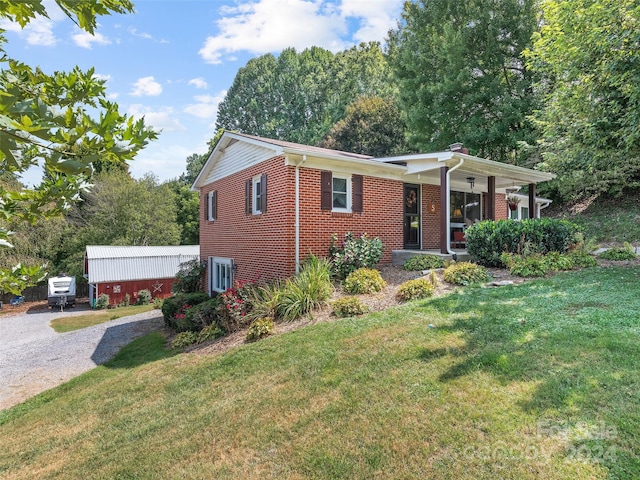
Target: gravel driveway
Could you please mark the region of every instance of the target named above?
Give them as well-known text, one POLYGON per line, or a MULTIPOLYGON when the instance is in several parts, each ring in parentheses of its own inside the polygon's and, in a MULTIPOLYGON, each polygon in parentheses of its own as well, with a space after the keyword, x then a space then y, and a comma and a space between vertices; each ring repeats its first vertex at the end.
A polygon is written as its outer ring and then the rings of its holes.
POLYGON ((89 307, 78 306, 75 310, 62 312, 56 311, 37 313, 29 313, 8 317, 0 317, 0 410, 20 403, 30 397, 67 381, 109 360, 124 346, 134 339, 154 330, 160 330, 163 325, 162 314, 157 310, 153 310, 129 317, 125 317, 83 329, 65 333, 56 333, 48 324, 57 317, 85 314, 89 307))

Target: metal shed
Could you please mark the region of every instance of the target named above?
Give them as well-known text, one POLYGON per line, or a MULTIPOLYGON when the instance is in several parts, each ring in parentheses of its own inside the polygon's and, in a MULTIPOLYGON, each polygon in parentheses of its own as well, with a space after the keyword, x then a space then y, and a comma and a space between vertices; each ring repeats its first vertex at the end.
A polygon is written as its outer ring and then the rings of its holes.
POLYGON ((198 245, 178 246, 86 246, 84 269, 84 276, 89 282, 89 298, 92 306, 100 294, 108 294, 110 303, 116 305, 124 301, 127 293, 132 304, 137 300, 137 294, 140 290, 147 289, 151 292, 153 298, 169 296, 181 263, 193 260, 199 260, 200 250, 198 245))

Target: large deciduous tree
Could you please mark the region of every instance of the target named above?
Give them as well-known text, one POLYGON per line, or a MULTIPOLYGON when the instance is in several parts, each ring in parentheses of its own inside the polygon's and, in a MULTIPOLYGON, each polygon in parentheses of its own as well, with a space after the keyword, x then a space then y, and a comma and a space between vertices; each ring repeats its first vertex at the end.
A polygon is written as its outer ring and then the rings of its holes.
POLYGON ((225 98, 219 107, 216 128, 307 144, 317 144, 331 127, 345 115, 346 107, 361 95, 385 95, 394 89, 390 81, 390 70, 379 45, 375 43, 363 44, 335 55, 327 50, 317 47, 312 47, 299 53, 294 48, 284 49, 277 58, 270 53, 249 61, 246 66, 239 70, 225 98))
POLYGON ((379 157, 389 156, 406 153, 408 148, 405 139, 406 126, 403 120, 402 116, 393 99, 374 96, 365 96, 357 98, 347 109, 345 117, 334 125, 318 145, 322 147, 379 157))
MULTIPOLYGON (((0 186, 0 218, 6 220, 20 219, 32 222, 61 213, 79 198, 80 192, 88 188, 87 177, 92 172, 92 162, 108 156, 111 161, 123 162, 132 159, 156 134, 145 126, 144 122, 119 113, 117 105, 106 98, 105 81, 97 78, 93 69, 83 71, 76 67, 72 71, 48 73, 9 57, 1 47, 6 41, 0 29, 0 167, 3 172, 19 175, 34 167, 43 169, 43 181, 33 188, 0 186)), ((99 15, 133 12, 133 4, 128 0, 54 0, 64 13, 83 30, 93 34, 99 15)), ((0 1, 0 17, 24 26, 39 16, 47 16, 47 10, 42 0, 35 0, 28 2, 0 1)), ((41 268, 28 272, 23 268, 0 270, 0 289, 17 293, 27 285, 39 279, 43 273, 41 268)), ((7 245, 9 232, 0 228, 0 240, 7 245)))
POLYGON ((546 0, 541 3, 543 17, 541 31, 534 36, 534 44, 528 56, 530 66, 538 71, 541 79, 536 85, 544 100, 544 107, 534 114, 542 132, 541 148, 547 168, 559 174, 556 192, 561 199, 570 200, 605 192, 615 195, 621 193, 625 187, 632 188, 640 186, 640 6, 636 0, 546 0))
POLYGON ((421 150, 440 150, 455 142, 462 142, 474 153, 494 160, 522 164, 524 160, 518 158, 519 142, 533 142, 533 126, 527 119, 534 106, 534 98, 531 94, 532 76, 522 57, 523 50, 530 45, 531 37, 537 26, 533 0, 467 0, 455 2, 447 0, 422 0, 414 2, 406 2, 401 22, 396 30, 389 33, 389 57, 398 81, 401 109, 405 112, 411 143, 421 150))

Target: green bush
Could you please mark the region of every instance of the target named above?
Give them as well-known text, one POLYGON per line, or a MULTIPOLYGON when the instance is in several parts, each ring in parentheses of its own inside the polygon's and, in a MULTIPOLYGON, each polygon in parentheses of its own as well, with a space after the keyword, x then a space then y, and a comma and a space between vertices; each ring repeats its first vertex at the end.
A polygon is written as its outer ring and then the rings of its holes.
POLYGON ((184 316, 176 319, 175 324, 176 331, 190 331, 199 332, 209 325, 215 324, 219 327, 218 316, 218 309, 220 302, 220 297, 217 296, 204 302, 191 306, 184 311, 184 316))
POLYGON ((110 298, 108 294, 100 294, 97 299, 95 306, 96 309, 106 309, 110 304, 110 298))
POLYGON ((161 309, 163 304, 163 299, 156 297, 155 299, 154 297, 153 303, 154 309, 161 309))
POLYGON ((384 245, 379 238, 369 239, 366 233, 355 239, 350 231, 345 235, 345 239, 341 247, 336 247, 337 236, 332 234, 329 252, 329 256, 332 266, 332 272, 338 279, 345 279, 350 273, 359 268, 372 268, 379 262, 382 257, 384 245))
POLYGON ((417 279, 410 280, 401 284, 395 296, 401 301, 407 301, 431 297, 435 289, 435 285, 433 279, 423 278, 419 278, 417 279))
POLYGON ((270 335, 273 331, 274 327, 274 322, 272 318, 267 317, 255 320, 250 325, 246 336, 246 340, 250 342, 255 341, 270 335))
POLYGON ((150 291, 148 289, 144 289, 137 292, 137 301, 138 305, 147 305, 151 303, 152 296, 150 291))
POLYGON ((171 343, 171 349, 183 349, 193 344, 197 343, 198 339, 198 334, 194 332, 189 331, 178 333, 171 343))
POLYGON ((631 260, 635 260, 637 256, 633 250, 633 248, 630 243, 626 243, 621 247, 613 247, 599 254, 599 258, 606 260, 619 261, 631 260))
POLYGON ((358 298, 353 296, 345 296, 338 299, 332 303, 333 314, 340 317, 346 317, 360 315, 368 312, 369 309, 366 305, 362 304, 358 298))
POLYGON ((197 342, 200 343, 211 340, 214 340, 221 337, 225 335, 225 333, 216 323, 212 323, 201 330, 198 335, 197 342))
POLYGON ((539 254, 534 254, 526 256, 504 253, 502 255, 502 260, 511 274, 523 277, 541 277, 547 274, 549 271, 548 265, 545 261, 544 256, 539 254))
POLYGON ((546 219, 526 219, 521 221, 505 220, 479 222, 469 227, 465 232, 467 252, 472 256, 475 261, 484 266, 497 267, 503 266, 500 257, 502 253, 522 254, 526 250, 537 253, 544 254, 551 252, 567 253, 578 241, 581 228, 575 224, 564 220, 546 219))
POLYGON ((325 303, 330 296, 333 289, 331 281, 330 264, 328 260, 320 259, 312 255, 301 267, 300 273, 287 280, 282 289, 279 303, 277 307, 277 311, 278 317, 288 321, 294 320, 309 312, 325 303))
POLYGON ((575 268, 586 268, 593 267, 597 266, 597 262, 593 255, 591 255, 587 252, 578 250, 570 253, 573 263, 575 268))
POLYGON ((221 328, 227 332, 234 332, 242 328, 250 323, 250 313, 252 309, 252 304, 253 292, 255 288, 254 283, 244 281, 242 282, 236 282, 234 287, 228 289, 220 295, 220 302, 218 306, 218 317, 217 321, 221 328))
POLYGON ((418 255, 411 257, 404 263, 403 268, 404 270, 415 271, 419 271, 440 268, 444 268, 444 261, 441 257, 434 255, 418 255))
POLYGON ((381 291, 386 285, 385 281, 378 270, 367 268, 360 268, 350 273, 346 278, 344 284, 345 291, 352 294, 371 294, 381 291))
POLYGON ((470 262, 460 262, 451 265, 444 270, 443 275, 444 280, 451 284, 460 285, 467 285, 475 283, 483 282, 488 280, 488 273, 484 267, 470 262))
POLYGON ((206 263, 202 263, 197 259, 189 261, 180 264, 178 273, 172 287, 172 291, 175 293, 194 293, 202 291, 204 289, 205 283, 206 263))
POLYGON ((183 319, 188 309, 211 299, 206 293, 198 292, 200 293, 183 294, 175 295, 164 300, 161 309, 163 315, 165 326, 177 331, 178 322, 183 319))

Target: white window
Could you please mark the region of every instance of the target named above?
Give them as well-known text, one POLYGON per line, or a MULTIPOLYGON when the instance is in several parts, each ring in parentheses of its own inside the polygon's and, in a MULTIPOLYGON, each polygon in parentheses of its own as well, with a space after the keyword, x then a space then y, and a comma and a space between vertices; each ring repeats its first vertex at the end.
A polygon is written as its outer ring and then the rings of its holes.
POLYGON ((529 217, 529 208, 527 207, 521 207, 520 210, 521 219, 528 219, 529 217))
POLYGON ((214 201, 214 197, 217 192, 211 191, 208 194, 207 203, 208 221, 214 221, 215 219, 215 212, 216 202, 214 201))
POLYGON ((262 189, 262 178, 260 174, 252 178, 252 214, 258 214, 262 213, 263 208, 262 189))
POLYGON ((332 210, 340 212, 351 212, 352 207, 351 202, 351 176, 346 176, 337 174, 333 174, 332 181, 332 210))
POLYGON ((209 257, 210 285, 210 291, 223 292, 232 287, 233 275, 233 259, 229 258, 215 257, 209 257))

